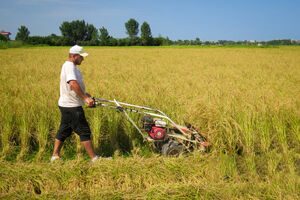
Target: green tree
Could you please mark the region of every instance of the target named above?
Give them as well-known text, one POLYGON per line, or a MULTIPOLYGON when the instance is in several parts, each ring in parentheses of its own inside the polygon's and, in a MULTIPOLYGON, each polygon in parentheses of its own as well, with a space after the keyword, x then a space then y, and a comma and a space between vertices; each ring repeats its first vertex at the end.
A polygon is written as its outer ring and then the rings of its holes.
POLYGON ((88 33, 88 24, 86 24, 84 20, 75 20, 71 22, 63 22, 59 28, 62 34, 63 38, 63 39, 67 44, 72 45, 76 44, 79 41, 87 41, 87 39, 90 39, 88 33))
POLYGON ((107 46, 109 42, 109 38, 110 38, 109 34, 106 28, 102 26, 103 27, 99 29, 100 31, 100 45, 105 46, 107 46))
POLYGON ((0 41, 3 41, 7 42, 8 41, 7 37, 3 35, 0 33, 0 41))
POLYGON ((139 31, 138 26, 139 28, 139 23, 134 19, 132 18, 128 20, 125 24, 125 25, 127 32, 126 32, 129 36, 132 39, 136 37, 139 31))
POLYGON ((112 37, 109 37, 108 42, 108 46, 117 46, 118 44, 118 40, 112 37))
POLYGON ((141 36, 142 44, 145 46, 152 45, 152 39, 151 30, 149 24, 146 22, 144 22, 141 27, 141 36))
POLYGON ((28 40, 30 32, 26 26, 20 26, 22 27, 18 28, 18 32, 15 38, 15 40, 26 41, 28 40))
POLYGON ((87 24, 86 28, 87 30, 85 41, 97 41, 98 39, 98 32, 97 28, 96 28, 91 24, 87 24))
POLYGON ((201 45, 201 43, 200 38, 197 37, 195 41, 195 45, 201 45))
POLYGON ((51 33, 53 34, 49 35, 51 38, 56 39, 60 36, 55 35, 57 34, 51 33))

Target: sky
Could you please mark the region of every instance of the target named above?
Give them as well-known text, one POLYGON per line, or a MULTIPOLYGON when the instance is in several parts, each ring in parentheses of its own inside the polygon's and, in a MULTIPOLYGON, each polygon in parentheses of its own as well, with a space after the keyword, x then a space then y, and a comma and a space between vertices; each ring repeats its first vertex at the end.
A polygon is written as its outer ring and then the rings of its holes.
POLYGON ((139 22, 140 26, 146 21, 150 26, 153 37, 163 36, 168 37, 172 40, 193 40, 198 37, 202 41, 233 40, 258 40, 289 39, 300 40, 300 26, 299 22, 300 18, 300 0, 0 0, 0 30, 4 30, 12 33, 11 39, 14 39, 19 27, 23 25, 29 29, 31 36, 37 35, 44 36, 52 34, 61 35, 59 28, 63 21, 83 20, 87 23, 92 24, 98 29, 104 26, 108 31, 110 35, 116 38, 123 38, 127 37, 125 26, 124 24, 132 17, 139 22))

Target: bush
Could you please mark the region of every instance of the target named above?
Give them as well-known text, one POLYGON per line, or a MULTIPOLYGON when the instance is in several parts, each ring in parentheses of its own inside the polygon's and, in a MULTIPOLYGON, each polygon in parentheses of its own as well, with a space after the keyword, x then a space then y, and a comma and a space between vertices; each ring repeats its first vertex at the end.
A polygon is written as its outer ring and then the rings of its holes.
POLYGON ((99 41, 78 41, 77 44, 81 46, 95 46, 99 45, 99 41))
POLYGON ((45 44, 47 45, 54 46, 55 44, 54 38, 53 40, 51 36, 42 37, 44 36, 32 36, 30 37, 29 37, 27 42, 29 43, 27 44, 36 45, 45 44))
POLYGON ((8 42, 6 41, 0 40, 0 49, 7 49, 8 47, 8 42))
POLYGON ((21 47, 25 44, 21 41, 9 41, 9 48, 16 48, 21 47))
POLYGON ((111 36, 108 40, 108 46, 118 46, 118 40, 112 37, 111 36))
POLYGON ((161 46, 163 43, 163 38, 161 37, 156 37, 158 38, 153 38, 153 44, 152 42, 153 46, 161 46))
POLYGON ((4 41, 0 40, 0 49, 15 48, 16 48, 20 47, 24 45, 22 41, 4 41))
POLYGON ((0 41, 4 41, 7 42, 8 41, 7 37, 1 34, 0 35, 0 41))
POLYGON ((73 42, 71 42, 69 38, 64 37, 60 37, 55 41, 55 45, 58 46, 68 46, 73 44, 73 42))
POLYGON ((116 45, 121 46, 129 46, 130 42, 130 39, 128 38, 123 38, 118 40, 118 44, 116 45))

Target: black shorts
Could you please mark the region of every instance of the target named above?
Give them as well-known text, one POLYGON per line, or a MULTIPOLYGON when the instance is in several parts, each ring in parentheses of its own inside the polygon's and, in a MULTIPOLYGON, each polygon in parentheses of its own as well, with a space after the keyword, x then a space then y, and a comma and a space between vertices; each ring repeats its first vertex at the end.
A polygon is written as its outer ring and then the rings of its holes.
POLYGON ((61 112, 61 121, 59 129, 56 136, 56 139, 63 141, 72 134, 72 130, 80 136, 80 141, 86 141, 90 140, 91 131, 84 114, 83 108, 81 106, 79 107, 70 107, 72 108, 66 107, 62 107, 58 106, 61 112))

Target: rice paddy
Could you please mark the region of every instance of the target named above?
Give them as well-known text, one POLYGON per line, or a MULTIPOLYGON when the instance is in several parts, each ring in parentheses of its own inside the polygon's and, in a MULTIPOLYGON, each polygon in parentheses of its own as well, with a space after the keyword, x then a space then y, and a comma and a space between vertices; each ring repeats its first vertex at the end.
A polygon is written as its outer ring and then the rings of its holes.
MULTIPOLYGON (((183 120, 188 121, 201 130, 213 145, 210 153, 206 155, 196 153, 176 158, 164 158, 152 152, 133 127, 114 110, 110 108, 85 108, 85 112, 92 130, 92 138, 97 155, 115 157, 112 161, 104 160, 91 165, 78 137, 74 134, 66 141, 62 151, 62 161, 54 164, 49 163, 53 148, 54 139, 60 122, 60 114, 57 104, 59 96, 59 79, 61 67, 68 55, 68 47, 47 47, 23 48, 0 50, 0 90, 1 94, 0 121, 0 198, 19 199, 151 199, 299 199, 300 191, 300 47, 280 47, 275 48, 201 47, 182 48, 170 47, 120 47, 112 48, 86 47, 85 51, 90 54, 79 67, 83 75, 87 91, 93 96, 106 99, 115 99, 122 102, 156 108, 164 112, 177 123, 183 124, 183 120)), ((140 116, 132 115, 135 120, 140 116)))

